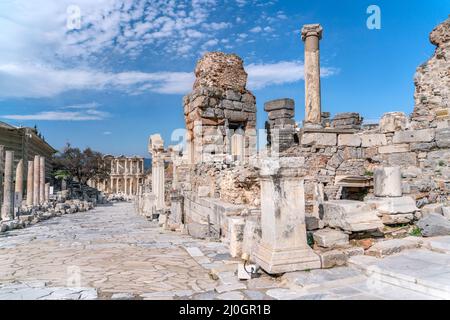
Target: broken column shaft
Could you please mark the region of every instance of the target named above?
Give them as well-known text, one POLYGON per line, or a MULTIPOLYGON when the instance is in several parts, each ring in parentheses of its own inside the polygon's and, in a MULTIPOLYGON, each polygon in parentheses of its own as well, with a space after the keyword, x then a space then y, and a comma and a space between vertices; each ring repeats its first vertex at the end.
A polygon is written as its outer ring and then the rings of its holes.
POLYGON ((24 167, 22 158, 18 163, 16 170, 15 188, 16 200, 17 200, 16 207, 21 207, 23 198, 23 173, 24 167))
POLYGON ((39 206, 40 202, 40 194, 39 190, 40 186, 40 157, 41 156, 37 155, 34 158, 34 164, 33 175, 34 173, 33 182, 33 206, 39 206))
POLYGON ((305 125, 321 126, 321 99, 320 76, 320 54, 319 43, 322 37, 323 28, 318 24, 310 24, 303 27, 301 33, 302 40, 305 42, 304 62, 305 82, 305 125))
POLYGON ((40 180, 39 181, 39 194, 40 204, 43 204, 45 201, 45 157, 40 157, 39 168, 40 171, 39 176, 40 180))
POLYGON ((32 161, 28 161, 27 180, 27 201, 26 199, 27 206, 32 206, 33 204, 33 190, 34 162, 32 161))
POLYGON ((10 220, 14 219, 14 182, 13 177, 14 155, 14 151, 5 151, 4 172, 4 180, 3 199, 2 210, 1 214, 2 220, 10 220))

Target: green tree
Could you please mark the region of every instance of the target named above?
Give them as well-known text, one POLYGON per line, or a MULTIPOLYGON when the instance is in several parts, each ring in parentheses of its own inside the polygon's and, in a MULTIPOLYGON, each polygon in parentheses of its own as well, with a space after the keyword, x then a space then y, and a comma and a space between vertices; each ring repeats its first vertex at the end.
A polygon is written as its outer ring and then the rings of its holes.
POLYGON ((103 156, 101 153, 88 148, 82 151, 78 148, 74 148, 68 143, 64 149, 53 157, 53 169, 54 167, 53 176, 57 179, 66 179, 64 180, 76 179, 80 184, 85 185, 90 179, 104 179, 108 177, 109 171, 103 160, 103 156))

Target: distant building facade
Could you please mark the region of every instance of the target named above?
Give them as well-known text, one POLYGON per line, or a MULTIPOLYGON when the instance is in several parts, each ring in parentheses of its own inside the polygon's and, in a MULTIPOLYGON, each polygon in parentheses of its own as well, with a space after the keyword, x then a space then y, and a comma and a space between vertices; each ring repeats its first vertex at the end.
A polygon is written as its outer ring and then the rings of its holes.
POLYGON ((115 157, 111 155, 107 155, 103 157, 104 163, 110 173, 108 179, 100 179, 97 181, 92 181, 89 183, 91 187, 95 187, 99 190, 109 194, 120 194, 128 196, 133 196, 137 194, 139 189, 139 185, 143 184, 146 176, 145 173, 144 162, 144 158, 135 156, 133 157, 129 157, 123 156, 115 157))

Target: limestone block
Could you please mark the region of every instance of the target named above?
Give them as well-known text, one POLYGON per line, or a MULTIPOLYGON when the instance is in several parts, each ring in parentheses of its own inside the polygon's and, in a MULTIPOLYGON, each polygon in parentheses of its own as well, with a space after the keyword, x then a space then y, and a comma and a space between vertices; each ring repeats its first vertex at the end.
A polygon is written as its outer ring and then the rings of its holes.
POLYGON ((341 250, 330 250, 332 251, 328 251, 319 253, 319 256, 321 261, 321 265, 323 269, 327 269, 339 266, 343 266, 346 265, 348 258, 346 254, 341 250))
POLYGON ((324 202, 323 207, 324 211, 324 215, 323 219, 325 224, 333 228, 338 228, 345 231, 354 232, 376 230, 384 225, 378 217, 376 211, 372 210, 370 205, 360 201, 344 200, 332 200, 324 202))
POLYGON ((362 134, 361 137, 362 143, 362 147, 374 147, 387 145, 387 140, 385 135, 383 134, 362 134))
POLYGON ((421 212, 423 217, 424 217, 431 214, 437 214, 442 215, 443 213, 443 209, 442 211, 443 206, 444 205, 439 203, 435 203, 433 204, 428 204, 421 208, 421 212))
POLYGON ((415 215, 413 214, 398 214, 394 215, 388 214, 383 214, 381 218, 383 224, 388 225, 406 224, 411 222, 415 219, 415 215))
POLYGON ((351 134, 342 134, 338 136, 338 145, 341 146, 360 147, 362 143, 361 137, 357 135, 351 134))
POLYGON ((294 110, 284 109, 280 109, 280 110, 269 111, 268 116, 269 120, 273 120, 281 118, 285 118, 289 119, 294 117, 295 113, 294 110))
POLYGON ((227 90, 225 93, 226 99, 229 100, 236 101, 240 101, 242 97, 240 93, 234 90, 227 90))
POLYGON ((394 215, 401 214, 413 214, 414 212, 420 210, 416 206, 415 200, 411 197, 407 196, 400 197, 376 198, 367 201, 367 203, 374 204, 378 212, 382 214, 394 215))
POLYGON ((407 129, 409 124, 409 120, 406 114, 402 112, 390 112, 383 115, 380 121, 379 127, 382 133, 394 132, 407 129))
POLYGON ((256 220, 255 218, 255 220, 248 218, 245 223, 243 240, 242 247, 242 252, 250 255, 251 254, 256 243, 259 241, 260 237, 260 228, 256 220))
POLYGON ((306 229, 309 231, 316 230, 324 228, 324 224, 322 220, 320 218, 312 216, 307 216, 305 217, 306 229))
POLYGON ((246 93, 242 95, 241 101, 246 104, 250 104, 255 105, 256 101, 255 95, 254 97, 253 95, 249 93, 246 93))
POLYGON ((225 118, 233 122, 242 122, 247 120, 247 113, 239 111, 231 110, 225 110, 224 112, 225 118))
POLYGON ((436 147, 437 144, 435 142, 432 142, 428 143, 411 143, 410 147, 411 151, 418 152, 427 152, 431 150, 436 147))
POLYGON ((450 235, 450 221, 446 219, 443 215, 432 213, 418 221, 416 225, 420 228, 421 232, 424 237, 445 236, 450 235))
POLYGON ((242 254, 242 250, 243 238, 244 234, 245 222, 244 218, 231 218, 228 225, 229 231, 228 233, 229 237, 229 245, 230 255, 235 258, 239 257, 240 258, 242 254))
POLYGON ((440 129, 436 131, 436 142, 438 147, 441 148, 450 148, 450 128, 446 128, 444 129, 440 129))
POLYGON ((337 134, 333 133, 304 133, 301 138, 301 143, 304 145, 309 145, 328 146, 336 146, 337 144, 337 134))
POLYGON ((431 142, 434 138, 435 134, 434 129, 425 129, 421 130, 415 130, 399 131, 394 134, 393 142, 396 143, 408 143, 427 142, 431 142))
POLYGON ((405 153, 398 153, 388 154, 387 157, 387 163, 391 166, 407 167, 408 166, 417 166, 417 154, 414 152, 407 152, 405 153))
POLYGON ((192 222, 187 224, 187 231, 189 235, 195 238, 201 239, 205 239, 209 237, 210 233, 209 231, 209 227, 207 224, 203 224, 197 223, 192 222))
POLYGON ((279 99, 277 100, 269 101, 265 103, 264 108, 265 111, 268 112, 284 109, 290 110, 294 110, 295 106, 295 104, 294 100, 290 99, 279 99))
POLYGON ((444 207, 443 206, 442 211, 443 216, 450 220, 450 207, 446 206, 448 207, 444 207))
POLYGON ((366 255, 373 256, 380 258, 394 254, 398 253, 405 250, 419 248, 422 242, 421 238, 415 237, 409 237, 402 239, 396 239, 378 242, 366 251, 366 255))
POLYGON ((349 236, 343 232, 338 230, 328 229, 329 228, 313 232, 313 236, 315 243, 321 247, 326 248, 334 248, 347 245, 349 244, 349 236))
POLYGON ((320 253, 319 254, 321 260, 322 268, 326 269, 346 265, 348 260, 348 259, 355 256, 364 255, 364 249, 360 247, 352 247, 344 249, 337 249, 320 253))
POLYGON ((396 145, 392 145, 382 146, 378 147, 378 152, 382 154, 398 153, 409 152, 410 150, 410 145, 408 144, 394 144, 396 145))
POLYGON ((374 174, 374 192, 375 196, 380 197, 402 197, 401 171, 399 167, 383 167, 375 169, 374 174))

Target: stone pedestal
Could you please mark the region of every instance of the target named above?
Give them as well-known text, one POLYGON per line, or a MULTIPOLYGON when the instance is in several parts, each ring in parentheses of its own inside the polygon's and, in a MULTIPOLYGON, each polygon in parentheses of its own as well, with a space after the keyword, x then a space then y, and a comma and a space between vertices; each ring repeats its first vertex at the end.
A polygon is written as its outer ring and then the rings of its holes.
POLYGON ((261 241, 257 246, 254 254, 255 260, 267 273, 274 274, 320 268, 321 264, 320 259, 307 244, 305 220, 304 180, 298 177, 298 171, 294 168, 285 168, 278 166, 276 160, 267 160, 261 167, 261 226, 262 236, 261 241))
POLYGON ((39 196, 40 204, 43 204, 45 200, 45 177, 46 179, 45 172, 45 157, 40 157, 39 168, 40 171, 39 176, 40 180, 39 181, 39 196))
POLYGON ((36 155, 34 158, 34 166, 33 173, 34 175, 33 180, 33 205, 35 206, 39 206, 40 202, 40 156, 36 155))
POLYGON ((14 185, 13 174, 14 156, 14 152, 10 151, 5 151, 4 170, 4 181, 3 196, 3 200, 1 214, 2 220, 10 220, 14 219, 14 185))
POLYGON ((380 197, 402 197, 402 192, 401 171, 400 167, 382 167, 374 170, 374 192, 375 196, 380 197))
POLYGON ((15 207, 21 207, 23 198, 23 180, 24 182, 23 175, 24 166, 23 164, 23 160, 21 159, 18 163, 17 167, 16 167, 15 188, 15 198, 16 200, 15 207))
POLYGON ((304 25, 301 32, 302 39, 305 43, 304 72, 305 70, 305 124, 310 125, 321 126, 321 99, 320 76, 320 58, 319 41, 321 41, 323 29, 319 24, 310 24, 308 25, 304 25))
POLYGON ((33 204, 33 188, 34 168, 34 162, 32 161, 28 161, 27 178, 27 198, 26 200, 27 206, 32 206, 33 204))

